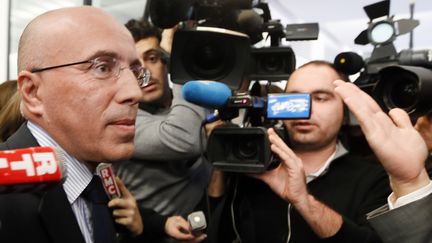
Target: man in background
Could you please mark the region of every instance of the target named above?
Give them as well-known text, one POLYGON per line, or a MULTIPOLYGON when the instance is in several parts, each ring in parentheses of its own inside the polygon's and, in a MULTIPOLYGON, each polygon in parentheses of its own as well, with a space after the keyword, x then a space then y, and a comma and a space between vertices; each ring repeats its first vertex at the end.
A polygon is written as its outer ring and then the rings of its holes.
POLYGON ((268 133, 272 151, 280 159, 280 166, 267 172, 250 176, 239 174, 234 177, 227 192, 225 206, 218 215, 220 219, 217 230, 210 229, 209 239, 215 242, 278 242, 380 242, 379 238, 367 222, 366 213, 384 202, 389 192, 387 176, 378 163, 353 156, 344 146, 338 138, 345 116, 343 101, 334 91, 333 80, 347 78, 336 70, 332 64, 321 61, 312 61, 300 67, 290 75, 286 88, 286 93, 311 93, 312 111, 309 119, 283 121, 286 132, 284 142, 271 128, 268 133))
POLYGON ((182 97, 180 85, 172 84, 174 88, 170 89, 168 79, 169 53, 160 46, 165 45, 168 50, 172 39, 173 30, 164 31, 162 35, 160 30, 144 21, 130 20, 126 25, 134 37, 136 50, 142 63, 152 74, 149 83, 143 86, 136 123, 135 148, 132 160, 122 164, 117 169, 117 173, 136 198, 140 206, 152 209, 164 215, 181 215, 185 217, 195 210, 205 208, 205 192, 210 176, 210 164, 201 157, 201 144, 205 143, 205 138, 201 128, 201 124, 205 117, 205 109, 185 101, 182 97))

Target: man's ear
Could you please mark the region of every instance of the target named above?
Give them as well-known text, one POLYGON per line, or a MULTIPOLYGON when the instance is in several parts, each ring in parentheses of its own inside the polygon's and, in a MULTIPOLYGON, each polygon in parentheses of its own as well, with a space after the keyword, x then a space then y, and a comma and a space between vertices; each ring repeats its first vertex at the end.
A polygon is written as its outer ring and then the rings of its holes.
POLYGON ((25 70, 19 73, 17 81, 18 87, 18 91, 20 92, 22 100, 22 104, 25 110, 33 115, 37 116, 41 116, 43 112, 43 105, 42 101, 39 96, 39 90, 41 79, 38 75, 25 70))

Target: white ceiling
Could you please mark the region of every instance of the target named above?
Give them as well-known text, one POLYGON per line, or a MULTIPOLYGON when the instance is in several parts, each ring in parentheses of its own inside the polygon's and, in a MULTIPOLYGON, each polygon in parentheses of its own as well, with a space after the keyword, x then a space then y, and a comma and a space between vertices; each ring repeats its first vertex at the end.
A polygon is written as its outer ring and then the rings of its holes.
MULTIPOLYGON (((363 9, 364 6, 378 2, 378 0, 327 0, 323 1, 315 0, 268 0, 270 6, 273 18, 281 18, 286 24, 293 23, 319 22, 320 28, 320 36, 317 42, 324 47, 324 51, 318 48, 322 58, 332 60, 337 53, 344 51, 354 51, 366 56, 374 49, 371 45, 362 46, 354 44, 354 40, 361 31, 367 28, 367 24, 369 20, 363 9)), ((432 0, 420 0, 414 1, 402 0, 392 0, 390 6, 390 14, 395 16, 395 20, 403 18, 409 18, 409 3, 415 2, 415 11, 414 18, 419 20, 420 24, 414 31, 414 50, 432 48, 432 0)), ((396 48, 398 51, 409 48, 409 34, 398 37, 395 43, 396 48)), ((294 49, 299 44, 295 43, 291 43, 294 49)), ((304 43, 300 45, 317 45, 316 43, 311 44, 304 43)))

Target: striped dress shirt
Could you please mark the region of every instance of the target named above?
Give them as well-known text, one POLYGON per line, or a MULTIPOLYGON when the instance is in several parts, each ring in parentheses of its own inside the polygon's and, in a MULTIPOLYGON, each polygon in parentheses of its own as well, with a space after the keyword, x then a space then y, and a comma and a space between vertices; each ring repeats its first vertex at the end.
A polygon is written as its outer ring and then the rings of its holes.
POLYGON ((54 139, 43 129, 37 125, 29 121, 27 125, 32 134, 36 139, 40 146, 49 146, 54 148, 58 151, 63 154, 65 167, 66 167, 66 179, 63 184, 63 188, 66 192, 67 198, 71 206, 76 218, 81 231, 84 237, 86 243, 93 243, 93 230, 91 220, 90 204, 80 196, 83 191, 90 182, 93 175, 87 167, 62 149, 54 139))

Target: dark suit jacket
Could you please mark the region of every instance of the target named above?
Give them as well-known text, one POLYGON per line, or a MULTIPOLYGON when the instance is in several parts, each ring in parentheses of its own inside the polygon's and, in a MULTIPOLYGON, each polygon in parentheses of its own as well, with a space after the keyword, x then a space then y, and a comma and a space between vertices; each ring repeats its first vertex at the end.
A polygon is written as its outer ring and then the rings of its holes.
MULTIPOLYGON (((81 232, 74 214, 61 184, 45 192, 35 193, 20 193, 0 195, 0 242, 35 243, 86 243, 81 232)), ((39 146, 36 140, 31 134, 26 124, 23 124, 16 133, 9 138, 5 143, 0 144, 0 150, 14 149, 39 146)))
POLYGON ((368 214, 368 219, 373 227, 381 237, 384 242, 389 243, 428 243, 432 242, 432 194, 424 198, 413 202, 404 206, 389 211, 388 205, 385 205, 375 210, 368 214))

